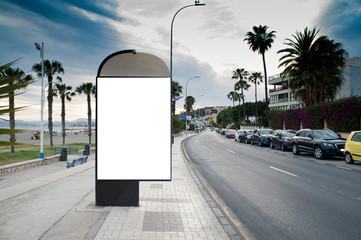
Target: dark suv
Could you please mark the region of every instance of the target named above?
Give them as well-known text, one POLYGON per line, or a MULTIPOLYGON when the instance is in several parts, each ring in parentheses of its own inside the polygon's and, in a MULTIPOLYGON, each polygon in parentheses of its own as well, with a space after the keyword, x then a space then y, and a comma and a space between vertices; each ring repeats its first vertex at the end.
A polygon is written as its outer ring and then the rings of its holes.
POLYGON ((292 148, 293 154, 297 155, 301 152, 309 152, 314 154, 317 159, 321 159, 328 155, 343 155, 344 150, 345 146, 345 140, 340 138, 341 137, 331 130, 327 129, 312 130, 310 129, 304 129, 297 132, 295 136, 292 139, 292 148))
POLYGON ((271 141, 271 137, 273 133, 274 132, 270 129, 258 129, 254 130, 252 135, 251 138, 251 144, 257 144, 260 146, 267 145, 269 146, 271 141))

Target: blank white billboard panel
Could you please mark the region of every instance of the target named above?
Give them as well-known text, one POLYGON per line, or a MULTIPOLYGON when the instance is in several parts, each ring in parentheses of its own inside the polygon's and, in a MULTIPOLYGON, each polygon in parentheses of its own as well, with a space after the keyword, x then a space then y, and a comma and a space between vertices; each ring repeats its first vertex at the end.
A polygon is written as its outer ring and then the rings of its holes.
POLYGON ((108 77, 97 77, 97 84, 97 180, 171 180, 171 87, 170 78, 148 78, 108 77))

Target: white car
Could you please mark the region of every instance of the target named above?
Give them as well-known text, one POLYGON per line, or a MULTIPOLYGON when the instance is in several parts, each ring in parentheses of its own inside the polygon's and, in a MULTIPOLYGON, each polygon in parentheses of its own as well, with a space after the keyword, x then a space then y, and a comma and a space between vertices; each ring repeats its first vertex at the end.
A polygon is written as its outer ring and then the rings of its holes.
POLYGON ((240 130, 236 131, 235 137, 235 141, 240 142, 239 136, 245 131, 243 130, 240 130))

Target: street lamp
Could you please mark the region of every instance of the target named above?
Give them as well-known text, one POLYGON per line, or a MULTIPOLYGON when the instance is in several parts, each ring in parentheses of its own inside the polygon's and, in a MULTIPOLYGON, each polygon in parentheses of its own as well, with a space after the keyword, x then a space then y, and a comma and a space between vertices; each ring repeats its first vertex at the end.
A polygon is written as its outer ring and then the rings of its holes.
POLYGON ((170 51, 170 72, 171 82, 172 80, 172 72, 173 74, 172 59, 173 43, 173 25, 176 15, 182 10, 189 7, 196 6, 205 6, 206 4, 199 3, 199 0, 196 0, 195 3, 195 4, 188 5, 181 8, 177 11, 173 17, 171 24, 171 34, 170 51))
POLYGON ((43 117, 44 99, 44 90, 43 86, 44 70, 44 43, 42 42, 40 46, 40 44, 35 42, 35 45, 36 49, 40 51, 41 62, 42 68, 41 66, 42 70, 41 77, 42 75, 41 84, 41 121, 40 140, 40 159, 44 159, 43 144, 43 117))
POLYGON ((204 96, 205 95, 200 95, 195 98, 195 103, 196 117, 198 112, 197 109, 197 100, 196 102, 197 98, 204 96))
MULTIPOLYGON (((195 104, 196 116, 197 118, 197 114, 198 110, 197 112, 197 105, 196 107, 197 103, 196 99, 205 95, 200 95, 196 97, 195 100, 195 104)), ((199 130, 199 116, 198 118, 197 122, 198 120, 197 126, 199 130)))
POLYGON ((201 77, 199 76, 195 76, 193 77, 192 77, 187 80, 186 87, 186 95, 185 99, 186 113, 186 120, 185 118, 186 128, 185 126, 186 130, 186 137, 187 135, 187 116, 188 118, 187 113, 187 109, 188 105, 187 98, 187 88, 188 82, 192 79, 201 77))

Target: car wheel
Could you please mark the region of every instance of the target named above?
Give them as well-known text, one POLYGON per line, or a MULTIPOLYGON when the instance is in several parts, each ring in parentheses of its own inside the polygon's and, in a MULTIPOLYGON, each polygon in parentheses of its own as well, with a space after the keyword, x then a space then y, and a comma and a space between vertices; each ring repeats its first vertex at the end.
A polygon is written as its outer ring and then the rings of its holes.
POLYGON ((272 149, 274 149, 274 146, 272 141, 271 140, 270 147, 272 149))
POLYGON ((262 142, 259 138, 258 143, 259 147, 260 147, 264 146, 262 144, 262 142))
POLYGON ((354 162, 353 158, 352 160, 352 155, 348 152, 346 152, 344 158, 347 164, 353 164, 354 162))
POLYGON ((292 147, 292 151, 294 155, 299 155, 300 151, 298 149, 297 144, 293 144, 292 147))
POLYGON ((324 158, 324 154, 320 146, 316 146, 314 149, 314 156, 318 159, 322 159, 324 158))
POLYGON ((286 150, 283 143, 281 143, 281 150, 284 151, 286 150))

